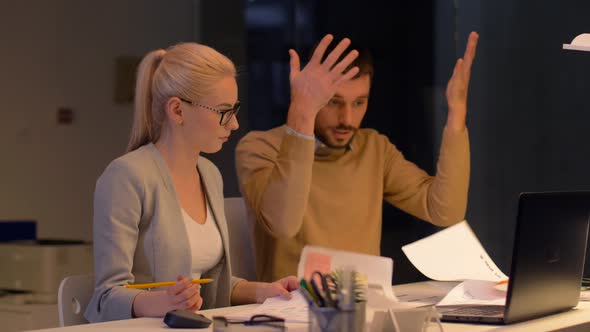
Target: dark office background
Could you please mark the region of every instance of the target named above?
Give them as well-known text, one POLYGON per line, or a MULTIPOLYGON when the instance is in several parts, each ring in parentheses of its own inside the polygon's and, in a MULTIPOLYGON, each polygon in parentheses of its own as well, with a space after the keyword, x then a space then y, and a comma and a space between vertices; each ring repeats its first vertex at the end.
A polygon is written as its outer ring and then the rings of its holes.
MULTIPOLYGON (((481 36, 470 87, 468 121, 471 144, 472 168, 467 219, 485 248, 505 274, 509 272, 518 194, 523 191, 576 190, 590 189, 590 150, 588 126, 590 122, 590 53, 561 50, 562 44, 570 42, 577 34, 590 31, 590 22, 587 18, 590 2, 569 0, 554 2, 527 0, 479 0, 397 2, 393 6, 380 1, 326 0, 247 0, 237 7, 235 1, 203 2, 203 16, 202 33, 203 41, 231 55, 241 68, 240 97, 247 104, 240 116, 241 127, 236 136, 240 137, 250 130, 265 130, 284 123, 288 105, 288 48, 294 48, 304 54, 326 33, 351 37, 356 43, 368 46, 373 53, 376 71, 368 112, 362 126, 377 129, 401 149, 407 158, 431 173, 435 171, 441 133, 446 118, 445 87, 456 58, 462 55, 469 32, 475 29, 481 36)), ((435 232, 437 228, 405 214, 385 203, 383 218, 382 255, 394 258, 394 284, 425 279, 407 260, 401 251, 401 246, 435 232)), ((235 177, 233 155, 234 139, 223 154, 210 156, 221 167, 226 183, 226 197, 239 195, 235 177)))

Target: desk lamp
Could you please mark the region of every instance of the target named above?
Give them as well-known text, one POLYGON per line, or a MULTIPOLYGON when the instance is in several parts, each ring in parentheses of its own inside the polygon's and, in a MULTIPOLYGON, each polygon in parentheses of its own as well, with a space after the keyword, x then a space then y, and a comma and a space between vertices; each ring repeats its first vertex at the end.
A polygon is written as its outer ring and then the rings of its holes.
POLYGON ((577 36, 572 40, 571 44, 563 44, 563 49, 569 50, 573 50, 590 52, 590 33, 584 33, 577 36))

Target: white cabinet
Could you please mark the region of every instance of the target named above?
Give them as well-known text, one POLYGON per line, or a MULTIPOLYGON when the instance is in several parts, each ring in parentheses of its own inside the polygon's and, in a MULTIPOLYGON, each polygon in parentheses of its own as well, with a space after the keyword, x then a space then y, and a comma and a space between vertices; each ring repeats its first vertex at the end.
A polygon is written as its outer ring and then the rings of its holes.
POLYGON ((57 304, 0 304, 0 330, 4 332, 13 332, 30 330, 34 329, 53 328, 59 326, 59 322, 57 304))

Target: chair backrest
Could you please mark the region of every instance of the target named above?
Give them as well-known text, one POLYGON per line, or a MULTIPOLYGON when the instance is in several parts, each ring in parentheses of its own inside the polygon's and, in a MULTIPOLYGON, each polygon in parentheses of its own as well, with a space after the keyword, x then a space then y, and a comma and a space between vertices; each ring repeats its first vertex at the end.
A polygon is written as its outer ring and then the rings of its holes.
POLYGON ((256 281, 256 266, 253 230, 255 220, 253 214, 242 197, 232 197, 230 198, 225 198, 225 213, 228 227, 230 247, 230 258, 233 275, 239 277, 252 281, 256 281))
POLYGON ((84 324, 88 323, 84 316, 84 313, 89 302, 93 294, 94 288, 94 279, 93 275, 73 275, 65 278, 61 281, 58 292, 58 309, 60 326, 66 326, 84 324))

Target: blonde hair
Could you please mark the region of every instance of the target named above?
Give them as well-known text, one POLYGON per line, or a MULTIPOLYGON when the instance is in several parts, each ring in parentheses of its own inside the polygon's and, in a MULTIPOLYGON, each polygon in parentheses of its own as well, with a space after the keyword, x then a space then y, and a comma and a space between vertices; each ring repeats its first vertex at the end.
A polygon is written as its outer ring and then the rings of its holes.
POLYGON ((180 43, 165 50, 161 49, 149 52, 143 59, 138 67, 135 94, 135 106, 133 123, 130 137, 127 148, 128 153, 150 142, 154 143, 159 139, 165 117, 165 105, 168 99, 175 96, 193 101, 197 101, 210 93, 213 85, 220 80, 229 76, 236 77, 236 68, 231 60, 210 47, 195 43, 180 43))

